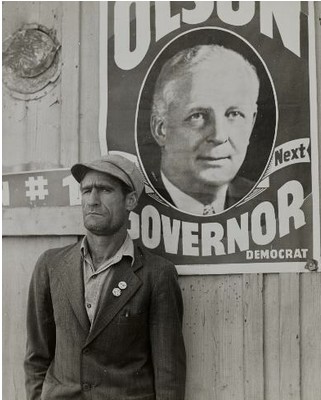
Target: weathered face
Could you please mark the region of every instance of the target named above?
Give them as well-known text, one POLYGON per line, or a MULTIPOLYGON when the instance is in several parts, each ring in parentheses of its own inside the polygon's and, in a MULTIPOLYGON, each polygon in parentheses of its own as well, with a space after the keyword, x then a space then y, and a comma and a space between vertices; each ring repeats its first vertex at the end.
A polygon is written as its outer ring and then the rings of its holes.
POLYGON ((82 180, 80 185, 82 197, 82 207, 84 224, 86 229, 96 235, 110 235, 115 233, 120 230, 123 226, 127 224, 128 218, 128 214, 136 205, 136 198, 135 191, 126 195, 123 194, 121 184, 111 176, 104 173, 93 171, 89 171, 82 180))
POLYGON ((257 90, 244 67, 224 65, 216 65, 208 62, 199 65, 189 72, 178 78, 174 86, 175 90, 175 96, 168 106, 168 111, 163 119, 154 124, 154 136, 162 149, 162 169, 167 177, 177 186, 190 195, 202 192, 206 186, 220 186, 228 183, 234 178, 241 166, 245 157, 256 115, 257 90))

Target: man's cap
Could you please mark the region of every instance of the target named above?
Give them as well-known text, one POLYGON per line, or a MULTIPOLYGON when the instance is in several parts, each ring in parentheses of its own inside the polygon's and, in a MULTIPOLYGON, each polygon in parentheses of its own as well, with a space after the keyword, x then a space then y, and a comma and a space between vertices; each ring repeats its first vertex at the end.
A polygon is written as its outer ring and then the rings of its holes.
POLYGON ((139 197, 143 190, 144 186, 144 182, 143 177, 141 173, 135 163, 120 155, 116 154, 108 154, 97 160, 87 163, 77 163, 71 167, 71 172, 75 179, 80 183, 88 171, 92 170, 108 174, 120 180, 135 191, 139 197))

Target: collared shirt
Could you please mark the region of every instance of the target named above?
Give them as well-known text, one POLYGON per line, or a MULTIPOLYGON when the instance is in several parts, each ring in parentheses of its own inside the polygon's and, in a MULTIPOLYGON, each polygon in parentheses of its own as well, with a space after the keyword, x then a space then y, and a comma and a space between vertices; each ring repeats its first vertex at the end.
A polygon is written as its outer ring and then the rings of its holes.
MULTIPOLYGON (((203 215, 204 208, 204 204, 195 199, 183 192, 171 183, 166 177, 161 170, 161 176, 165 187, 172 199, 177 208, 190 213, 199 215, 203 215)), ((228 185, 226 185, 226 188, 222 188, 217 199, 208 205, 213 207, 213 210, 217 213, 222 212, 224 209, 228 185)))
POLYGON ((86 235, 83 239, 81 245, 81 250, 83 258, 83 269, 85 302, 85 306, 89 320, 92 324, 98 307, 101 294, 105 285, 108 285, 111 277, 110 268, 121 260, 123 256, 128 256, 132 258, 132 266, 134 261, 134 248, 133 241, 128 234, 125 240, 114 256, 107 260, 96 270, 95 270, 92 259, 88 250, 88 245, 86 235))

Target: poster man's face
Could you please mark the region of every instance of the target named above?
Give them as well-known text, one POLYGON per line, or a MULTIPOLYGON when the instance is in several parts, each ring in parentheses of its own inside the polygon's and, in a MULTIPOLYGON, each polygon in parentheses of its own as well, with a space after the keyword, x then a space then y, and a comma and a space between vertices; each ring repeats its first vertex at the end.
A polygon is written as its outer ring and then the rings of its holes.
POLYGON ((243 66, 214 65, 208 61, 195 67, 192 72, 186 73, 177 80, 174 86, 174 98, 168 105, 168 111, 157 127, 158 142, 162 147, 162 169, 166 176, 179 188, 190 195, 201 193, 206 186, 221 186, 228 183, 235 177, 245 157, 256 115, 257 89, 243 66))

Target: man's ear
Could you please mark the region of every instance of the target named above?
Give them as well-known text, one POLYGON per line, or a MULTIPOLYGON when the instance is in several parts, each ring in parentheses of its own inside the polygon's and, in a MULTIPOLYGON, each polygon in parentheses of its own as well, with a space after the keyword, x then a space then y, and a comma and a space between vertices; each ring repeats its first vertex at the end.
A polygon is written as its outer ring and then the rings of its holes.
POLYGON ((132 192, 127 194, 126 197, 126 208, 128 211, 132 211, 136 206, 138 202, 138 199, 136 191, 134 191, 132 192))
POLYGON ((151 132, 155 140, 160 147, 164 147, 166 140, 166 130, 164 126, 164 123, 163 118, 154 114, 151 117, 150 122, 150 126, 151 132))
POLYGON ((257 115, 257 105, 256 103, 255 108, 253 113, 252 128, 252 130, 254 126, 256 121, 257 115))

